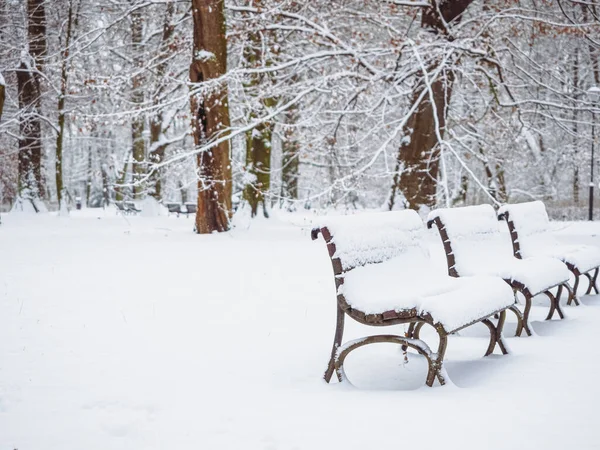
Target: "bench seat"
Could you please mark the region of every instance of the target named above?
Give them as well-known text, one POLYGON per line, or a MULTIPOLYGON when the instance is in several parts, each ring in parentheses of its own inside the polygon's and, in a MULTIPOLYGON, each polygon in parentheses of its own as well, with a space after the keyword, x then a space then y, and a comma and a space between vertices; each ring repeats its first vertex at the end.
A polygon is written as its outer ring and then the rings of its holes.
POLYGON ((518 283, 527 287, 531 294, 535 296, 543 292, 560 284, 567 282, 569 278, 569 273, 567 267, 557 259, 546 257, 536 257, 524 259, 519 259, 512 257, 491 259, 487 260, 483 259, 476 264, 468 265, 461 270, 461 276, 492 275, 500 277, 506 280, 510 283, 518 283))
POLYGON ((533 296, 544 293, 550 300, 550 307, 547 320, 551 319, 556 311, 561 319, 564 317, 559 301, 563 288, 570 292, 569 279, 569 271, 566 265, 557 259, 541 256, 522 259, 515 256, 510 238, 507 234, 500 231, 496 213, 491 205, 481 205, 453 208, 442 208, 430 212, 428 219, 428 227, 436 226, 445 249, 449 275, 456 277, 480 275, 498 276, 504 279, 516 292, 520 292, 525 298, 525 307, 521 321, 519 317, 520 314, 516 308, 511 310, 517 314, 520 322, 517 327, 517 336, 524 329, 528 335, 533 334, 529 325, 529 316, 531 309, 533 296), (556 293, 549 291, 557 286, 556 293))
POLYGON ((343 361, 351 351, 365 345, 381 342, 395 343, 415 350, 427 359, 429 368, 425 384, 432 386, 436 378, 443 385, 446 377, 443 364, 449 334, 477 322, 483 323, 489 329, 490 339, 485 356, 492 354, 497 344, 503 354, 507 353, 502 334, 506 313, 515 304, 512 290, 501 278, 481 277, 457 279, 438 272, 431 260, 427 244, 424 239, 425 227, 420 217, 414 210, 392 212, 366 213, 349 216, 324 218, 321 226, 313 229, 311 234, 314 241, 321 234, 325 240, 332 265, 337 295, 337 321, 330 359, 324 378, 328 383, 335 371, 339 381, 345 380, 343 361), (380 327, 407 324, 408 328, 403 335, 373 335, 343 344, 344 322, 346 315, 364 325, 380 327), (424 324, 433 327, 438 334, 437 351, 433 352, 418 336, 424 324), (499 319, 496 325, 489 319, 496 314, 499 319))
POLYGON ((580 246, 562 245, 541 249, 540 254, 562 260, 567 264, 573 265, 578 268, 580 272, 588 272, 600 266, 600 249, 596 247, 584 245, 580 246))
POLYGON ((507 222, 513 246, 514 255, 518 258, 526 258, 534 256, 543 256, 555 258, 564 262, 574 277, 575 281, 569 296, 568 305, 573 301, 578 304, 577 294, 581 275, 585 276, 589 281, 588 288, 585 294, 590 294, 592 289, 599 293, 597 280, 600 269, 600 248, 586 245, 575 246, 561 244, 552 233, 551 225, 543 202, 538 201, 503 205, 498 212, 498 218, 507 222))
POLYGON ((413 273, 406 277, 407 265, 403 258, 395 258, 384 262, 357 268, 345 275, 345 280, 338 290, 338 294, 343 294, 348 305, 369 314, 381 314, 388 311, 400 312, 414 309, 417 315, 431 315, 434 324, 440 324, 449 334, 502 310, 511 307, 514 303, 513 291, 502 279, 490 276, 455 278, 443 275, 433 276, 427 272, 413 273))

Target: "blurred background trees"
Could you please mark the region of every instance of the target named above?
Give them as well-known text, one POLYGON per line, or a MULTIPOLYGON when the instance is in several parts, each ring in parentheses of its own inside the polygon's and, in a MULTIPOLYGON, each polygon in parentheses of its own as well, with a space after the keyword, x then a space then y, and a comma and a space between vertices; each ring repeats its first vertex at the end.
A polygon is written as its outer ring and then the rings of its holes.
MULTIPOLYGON (((591 156, 593 126, 600 104, 592 88, 600 85, 600 1, 552 0, 339 0, 306 2, 286 0, 147 1, 143 0, 2 0, 0 6, 0 202, 5 210, 25 199, 54 210, 68 206, 79 196, 88 207, 99 207, 116 200, 210 203, 221 217, 205 230, 225 230, 234 208, 247 209, 250 215, 268 216, 271 208, 413 208, 425 211, 435 206, 542 199, 561 210, 584 218, 591 170, 598 170, 591 156), (222 30, 220 44, 198 38, 212 28, 222 30), (201 18, 203 9, 223 11, 219 17, 201 18)), ((208 220, 207 209, 200 206, 201 220, 208 220)))

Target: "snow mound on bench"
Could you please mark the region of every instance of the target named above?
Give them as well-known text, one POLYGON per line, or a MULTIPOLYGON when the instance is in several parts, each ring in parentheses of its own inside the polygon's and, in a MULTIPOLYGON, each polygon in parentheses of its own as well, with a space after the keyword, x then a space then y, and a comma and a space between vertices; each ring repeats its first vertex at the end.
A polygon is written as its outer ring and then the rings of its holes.
POLYGON ((525 258, 537 256, 545 256, 559 259, 576 267, 582 272, 586 272, 600 266, 600 248, 591 246, 566 246, 561 244, 552 233, 549 219, 543 202, 537 201, 517 204, 504 205, 499 209, 499 214, 508 213, 508 217, 513 223, 518 235, 521 256, 525 258))
POLYGON ((333 217, 328 217, 322 227, 326 226, 332 235, 336 248, 335 257, 340 259, 345 269, 388 260, 406 252, 410 252, 413 266, 425 266, 429 264, 429 257, 428 248, 424 245, 423 236, 425 231, 423 222, 415 210, 404 210, 402 211, 364 213, 353 215, 333 217))
POLYGON ((455 278, 447 276, 432 276, 431 267, 416 267, 411 264, 410 254, 406 254, 381 263, 356 268, 345 274, 343 283, 338 290, 338 294, 343 294, 347 302, 350 306, 367 314, 380 314, 386 311, 403 311, 415 309, 418 314, 430 313, 436 323, 442 324, 447 331, 455 330, 514 304, 513 290, 502 279, 494 277, 473 277, 455 278))

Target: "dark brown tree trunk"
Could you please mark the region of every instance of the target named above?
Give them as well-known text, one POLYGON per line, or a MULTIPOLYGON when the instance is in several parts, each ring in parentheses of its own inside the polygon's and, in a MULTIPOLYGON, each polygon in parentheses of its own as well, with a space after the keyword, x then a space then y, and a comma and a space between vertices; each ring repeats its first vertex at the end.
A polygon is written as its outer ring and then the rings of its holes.
MULTIPOLYGON (((5 85, 2 78, 0 78, 0 119, 1 121, 3 109, 5 100, 5 85)), ((1 73, 0 76, 1 77, 2 77, 1 73)))
MULTIPOLYGON (((198 185, 198 210, 196 216, 196 232, 201 233, 229 231, 231 214, 232 175, 230 157, 230 143, 226 140, 208 150, 199 153, 197 159, 199 180, 198 185)), ((226 74, 227 49, 226 42, 224 8, 224 0, 192 0, 192 12, 194 24, 194 40, 193 57, 190 69, 190 82, 195 83, 216 79, 226 74)), ((226 84, 222 83, 209 91, 193 96, 191 100, 192 124, 195 145, 199 147, 219 137, 229 128, 230 124, 226 84)))
POLYGON ((41 124, 39 117, 41 113, 41 91, 40 76, 46 55, 46 21, 44 5, 44 0, 27 0, 29 55, 23 56, 17 75, 17 83, 20 114, 19 167, 19 191, 21 196, 32 199, 44 196, 44 190, 41 167, 42 163, 42 147, 41 124))
MULTIPOLYGON (((405 207, 418 210, 423 206, 431 207, 435 205, 440 151, 437 132, 443 137, 446 124, 446 110, 450 100, 454 76, 452 70, 446 70, 435 79, 429 87, 431 93, 425 92, 428 88, 423 73, 414 90, 411 101, 412 105, 420 103, 405 125, 403 131, 404 137, 398 153, 398 162, 394 176, 388 208, 393 209, 397 193, 401 191, 406 202, 405 207), (433 97, 433 105, 430 98, 433 97)), ((453 21, 457 21, 473 0, 441 0, 438 8, 433 6, 423 9, 421 27, 444 39, 451 40, 449 32, 453 21)), ((427 69, 430 74, 438 68, 435 64, 427 69)))
POLYGON ((41 136, 41 124, 38 116, 40 100, 38 79, 33 75, 32 68, 26 63, 22 62, 17 73, 18 94, 20 113, 20 132, 18 166, 19 181, 18 182, 20 195, 28 199, 43 197, 43 190, 41 170, 42 147, 41 136))

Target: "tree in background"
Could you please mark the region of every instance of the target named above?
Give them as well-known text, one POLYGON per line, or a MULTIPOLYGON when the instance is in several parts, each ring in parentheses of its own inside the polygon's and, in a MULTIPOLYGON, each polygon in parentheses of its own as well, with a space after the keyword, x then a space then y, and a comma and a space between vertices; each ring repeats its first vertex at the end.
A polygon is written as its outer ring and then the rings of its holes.
POLYGON ((21 60, 17 76, 20 114, 19 165, 19 192, 22 197, 33 202, 44 196, 44 185, 42 175, 42 162, 41 95, 41 76, 47 52, 46 29, 46 17, 44 0, 27 0, 27 23, 28 49, 24 49, 21 53, 21 60))
POLYGON ((215 232, 229 231, 232 208, 231 200, 232 178, 230 156, 230 145, 227 136, 230 126, 227 87, 222 77, 227 74, 227 50, 226 31, 223 0, 192 0, 192 12, 194 27, 194 41, 192 62, 190 68, 190 79, 193 91, 191 100, 192 128, 195 146, 200 147, 210 143, 210 148, 201 150, 197 155, 198 175, 198 210, 196 216, 196 231, 201 234, 215 232), (196 83, 202 83, 198 88, 194 89, 196 83))

